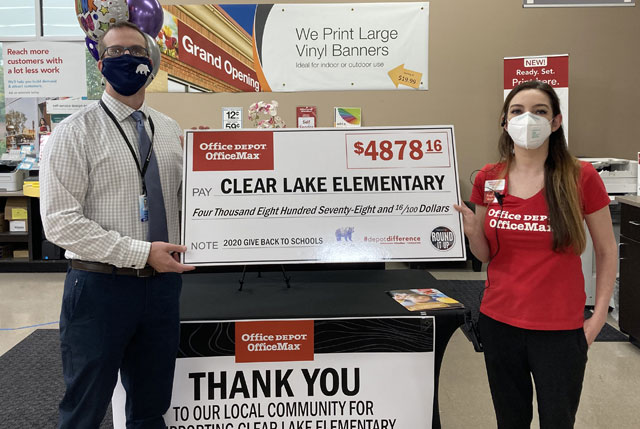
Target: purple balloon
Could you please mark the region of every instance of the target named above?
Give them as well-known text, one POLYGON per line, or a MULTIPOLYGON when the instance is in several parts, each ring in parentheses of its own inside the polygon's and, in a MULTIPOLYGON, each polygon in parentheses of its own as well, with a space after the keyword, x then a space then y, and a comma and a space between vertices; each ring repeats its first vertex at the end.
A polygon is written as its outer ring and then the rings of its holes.
POLYGON ((163 10, 158 0, 128 0, 129 16, 129 21, 135 24, 144 32, 155 38, 162 27, 164 19, 163 10))
POLYGON ((99 55, 97 47, 97 42, 88 37, 85 37, 85 43, 88 50, 96 61, 100 60, 99 59, 99 55))

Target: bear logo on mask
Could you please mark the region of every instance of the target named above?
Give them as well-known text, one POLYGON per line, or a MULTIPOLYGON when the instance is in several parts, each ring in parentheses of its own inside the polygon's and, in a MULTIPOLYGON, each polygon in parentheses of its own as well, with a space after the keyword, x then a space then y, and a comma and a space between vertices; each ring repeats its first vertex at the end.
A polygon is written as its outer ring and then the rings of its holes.
POLYGON ((149 67, 145 64, 139 64, 136 69, 136 74, 144 74, 145 76, 149 74, 150 72, 150 71, 149 67))

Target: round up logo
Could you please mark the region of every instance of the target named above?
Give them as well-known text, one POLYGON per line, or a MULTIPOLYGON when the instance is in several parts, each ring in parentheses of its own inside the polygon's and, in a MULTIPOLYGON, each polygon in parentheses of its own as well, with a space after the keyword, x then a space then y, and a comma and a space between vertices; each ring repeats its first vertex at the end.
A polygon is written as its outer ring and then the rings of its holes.
POLYGON ((455 241, 455 234, 448 227, 440 226, 435 228, 434 228, 430 234, 430 239, 432 244, 437 250, 444 251, 448 251, 454 245, 455 241))

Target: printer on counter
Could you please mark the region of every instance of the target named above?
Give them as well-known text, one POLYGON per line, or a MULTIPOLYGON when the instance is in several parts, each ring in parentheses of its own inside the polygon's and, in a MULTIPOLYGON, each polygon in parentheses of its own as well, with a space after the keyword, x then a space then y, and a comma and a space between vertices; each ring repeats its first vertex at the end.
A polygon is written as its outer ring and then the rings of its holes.
POLYGON ((590 162, 599 173, 604 183, 608 194, 636 194, 638 185, 638 162, 631 160, 612 158, 578 158, 583 161, 590 162))
MULTIPOLYGON (((611 200, 609 207, 611 213, 614 230, 619 230, 620 218, 620 204, 614 199, 615 195, 636 194, 638 185, 638 161, 613 158, 578 158, 583 161, 590 162, 599 174, 603 181, 607 192, 611 200)), ((595 306, 596 275, 595 277, 595 254, 593 248, 593 242, 587 228, 586 232, 587 244, 584 252, 581 256, 583 274, 585 282, 586 306, 595 306)), ((611 308, 615 306, 612 296, 610 304, 611 308)))
POLYGON ((22 190, 24 180, 26 176, 26 170, 20 170, 17 168, 20 162, 12 161, 0 161, 0 192, 10 192, 22 190))

